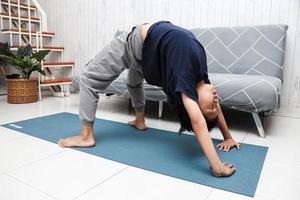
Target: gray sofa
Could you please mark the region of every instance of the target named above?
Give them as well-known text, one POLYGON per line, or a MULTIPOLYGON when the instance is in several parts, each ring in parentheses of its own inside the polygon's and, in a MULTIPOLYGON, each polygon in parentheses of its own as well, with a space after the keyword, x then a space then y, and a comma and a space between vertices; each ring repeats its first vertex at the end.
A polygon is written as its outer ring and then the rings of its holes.
MULTIPOLYGON (((261 137, 266 137, 263 128, 259 115, 265 116, 278 110, 280 106, 280 97, 283 74, 283 69, 286 35, 288 27, 285 25, 261 25, 259 26, 229 27, 199 28, 191 30, 206 49, 207 59, 209 74, 209 78, 216 87, 221 105, 236 110, 252 113, 255 122, 261 137)), ((155 101, 159 101, 159 118, 162 115, 163 101, 166 101, 166 96, 162 90, 158 87, 150 85, 145 82, 145 94, 146 100, 155 101)), ((125 82, 127 72, 125 70, 105 91, 106 94, 113 94, 129 96, 125 82)))

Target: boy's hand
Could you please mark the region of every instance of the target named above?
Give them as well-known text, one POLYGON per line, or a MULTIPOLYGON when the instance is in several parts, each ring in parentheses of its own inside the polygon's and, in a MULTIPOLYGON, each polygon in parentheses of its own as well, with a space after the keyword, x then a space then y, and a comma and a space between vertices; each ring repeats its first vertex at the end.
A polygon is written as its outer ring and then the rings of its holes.
POLYGON ((222 164, 222 170, 218 171, 218 172, 213 170, 211 166, 210 168, 211 170, 211 174, 216 177, 228 177, 232 175, 236 170, 236 168, 231 164, 225 162, 225 163, 222 164))
POLYGON ((240 149, 240 144, 236 142, 232 139, 226 139, 221 143, 216 146, 216 147, 220 149, 218 150, 226 151, 226 152, 230 150, 231 148, 236 147, 238 148, 236 149, 240 149))

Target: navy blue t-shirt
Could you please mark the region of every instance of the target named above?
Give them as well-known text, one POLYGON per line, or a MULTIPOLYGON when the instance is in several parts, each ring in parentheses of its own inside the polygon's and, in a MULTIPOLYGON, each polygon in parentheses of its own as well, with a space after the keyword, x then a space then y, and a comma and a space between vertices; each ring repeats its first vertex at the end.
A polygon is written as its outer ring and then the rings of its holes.
POLYGON ((193 100, 197 101, 198 97, 196 89, 196 84, 203 79, 206 83, 210 83, 207 72, 207 64, 205 51, 203 47, 191 32, 166 21, 161 21, 152 25, 149 29, 143 45, 142 56, 142 67, 145 80, 150 84, 162 87, 168 98, 168 102, 173 106, 182 102, 180 93, 183 93, 193 100))

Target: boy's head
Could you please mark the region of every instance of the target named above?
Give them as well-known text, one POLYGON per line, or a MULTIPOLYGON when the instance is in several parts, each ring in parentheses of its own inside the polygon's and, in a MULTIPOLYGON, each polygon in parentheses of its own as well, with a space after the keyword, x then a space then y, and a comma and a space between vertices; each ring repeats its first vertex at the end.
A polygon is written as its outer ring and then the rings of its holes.
POLYGON ((198 104, 202 113, 206 119, 210 121, 216 119, 217 115, 217 111, 218 99, 216 90, 214 86, 210 84, 202 84, 197 87, 198 99, 198 104))
MULTIPOLYGON (((218 113, 217 111, 218 99, 215 87, 214 86, 209 84, 202 83, 197 85, 198 100, 198 104, 201 111, 206 121, 208 130, 210 131, 216 124, 217 122, 217 117, 218 113)), ((179 119, 181 126, 179 132, 186 131, 193 131, 191 121, 187 112, 183 105, 182 106, 178 106, 177 111, 179 119)))

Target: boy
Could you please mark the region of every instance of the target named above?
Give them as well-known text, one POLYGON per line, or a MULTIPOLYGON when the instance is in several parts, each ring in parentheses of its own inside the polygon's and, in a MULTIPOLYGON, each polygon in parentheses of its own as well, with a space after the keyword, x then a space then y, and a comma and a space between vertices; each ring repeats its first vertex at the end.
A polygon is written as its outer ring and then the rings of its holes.
POLYGON ((212 175, 220 177, 233 175, 235 168, 232 164, 222 163, 219 159, 208 131, 208 125, 213 122, 217 123, 224 137, 224 141, 217 146, 222 150, 227 151, 236 146, 238 149, 240 145, 232 139, 227 126, 219 104, 215 88, 210 83, 208 78, 206 58, 205 50, 191 32, 166 21, 162 21, 152 24, 145 24, 134 27, 129 34, 123 33, 110 42, 95 58, 88 63, 80 77, 80 104, 79 115, 82 122, 80 135, 62 139, 57 143, 62 147, 87 147, 96 145, 93 132, 93 125, 95 118, 95 114, 99 98, 98 93, 106 89, 118 76, 126 67, 128 70, 127 87, 136 113, 136 119, 127 123, 142 131, 146 129, 144 114, 145 101, 144 97, 143 82, 144 78, 150 84, 162 87, 172 108, 176 110, 181 125, 180 132, 185 131, 193 131, 200 145, 210 164, 212 175))

